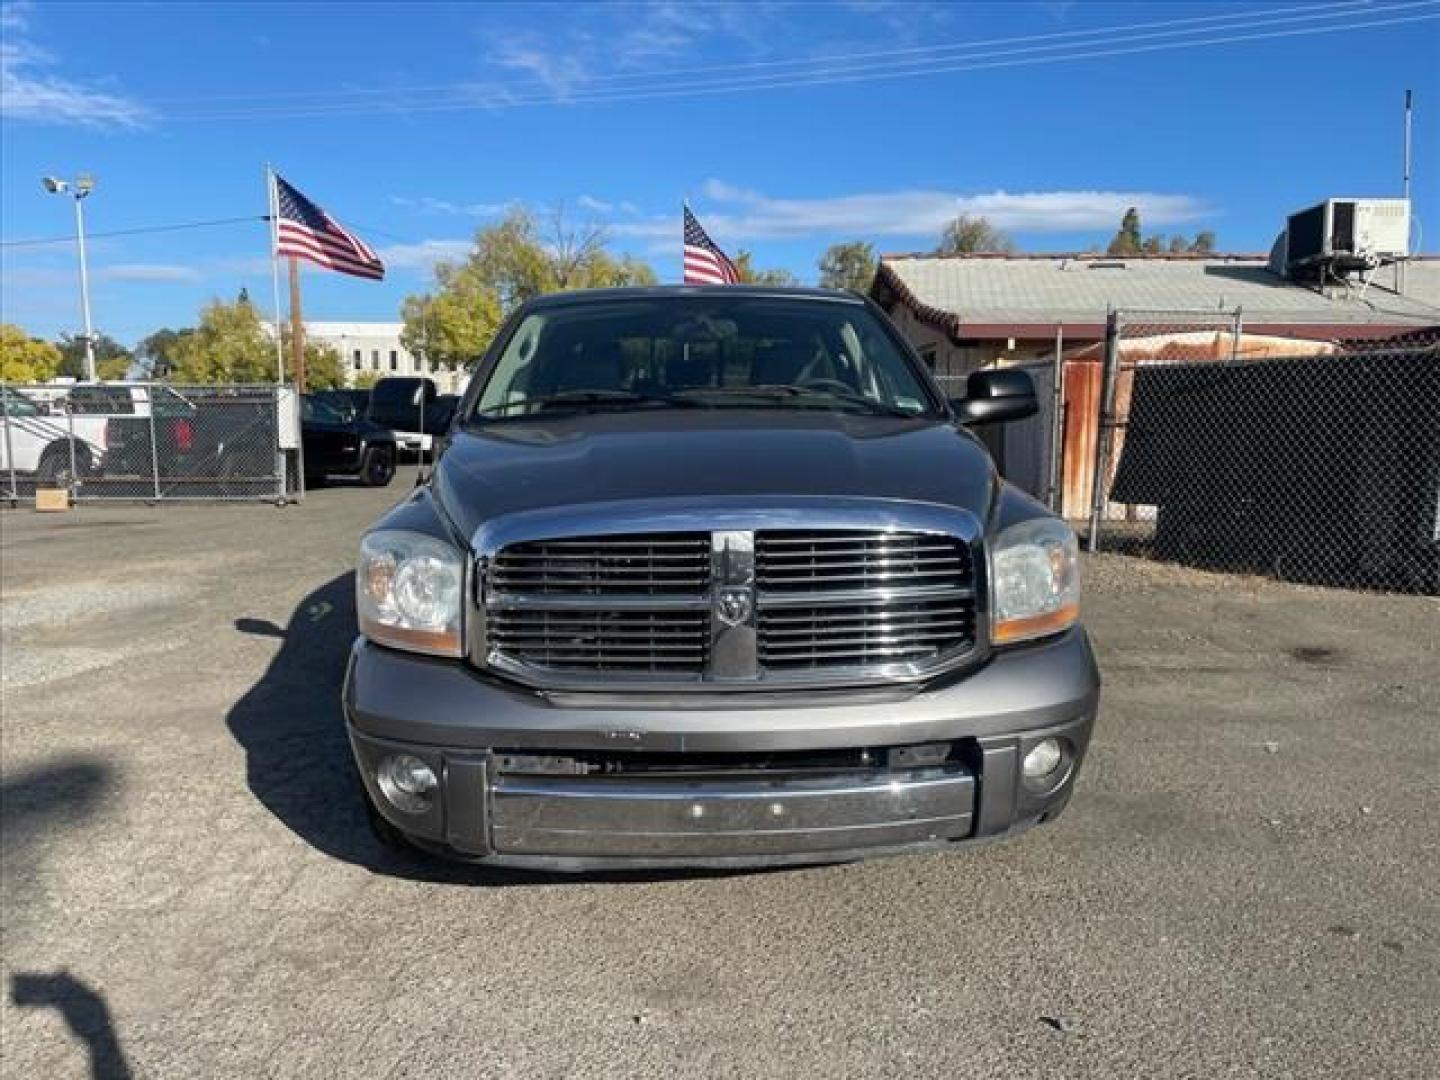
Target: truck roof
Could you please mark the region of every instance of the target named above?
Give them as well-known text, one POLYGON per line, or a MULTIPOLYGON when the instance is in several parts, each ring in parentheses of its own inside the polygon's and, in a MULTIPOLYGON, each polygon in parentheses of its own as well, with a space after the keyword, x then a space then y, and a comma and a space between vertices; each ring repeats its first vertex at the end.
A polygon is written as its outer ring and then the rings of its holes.
POLYGON ((855 292, 809 287, 790 287, 744 284, 740 285, 666 285, 591 289, 547 294, 530 299, 525 306, 531 310, 580 304, 611 302, 615 300, 700 297, 732 299, 739 298, 781 298, 863 305, 866 299, 855 292))

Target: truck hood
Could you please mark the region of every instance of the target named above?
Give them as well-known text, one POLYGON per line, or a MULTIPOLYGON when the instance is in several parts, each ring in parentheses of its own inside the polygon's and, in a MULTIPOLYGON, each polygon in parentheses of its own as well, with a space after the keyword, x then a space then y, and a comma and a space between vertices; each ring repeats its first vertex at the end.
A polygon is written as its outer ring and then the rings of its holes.
POLYGON ((940 421, 833 413, 768 410, 658 411, 594 413, 536 423, 510 422, 455 432, 436 469, 432 489, 449 517, 468 539, 483 522, 511 513, 607 501, 710 496, 885 498, 926 502, 969 510, 984 522, 998 483, 989 458, 976 440, 964 430, 940 421))

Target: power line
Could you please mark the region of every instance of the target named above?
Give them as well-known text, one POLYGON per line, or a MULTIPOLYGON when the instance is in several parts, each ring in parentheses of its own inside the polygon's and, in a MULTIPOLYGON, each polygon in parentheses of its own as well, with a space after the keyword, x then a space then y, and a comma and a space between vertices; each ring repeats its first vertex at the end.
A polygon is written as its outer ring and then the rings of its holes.
MULTIPOLYGON (((1340 0, 1334 3, 1305 5, 1104 27, 934 45, 815 56, 593 75, 580 80, 586 84, 644 81, 678 75, 691 76, 779 68, 800 68, 865 60, 913 56, 943 58, 944 54, 1007 45, 1077 38, 1095 38, 1097 43, 1111 42, 1116 34, 1216 23, 1228 24, 1209 28, 1214 30, 1267 25, 1277 22, 1319 20, 1364 13, 1374 14, 1418 6, 1426 3, 1398 3, 1377 9, 1370 0, 1340 0)), ((381 87, 360 87, 148 99, 147 105, 192 104, 233 101, 291 100, 305 98, 339 98, 469 91, 482 88, 477 80, 442 84, 381 87)), ((542 88, 546 84, 536 79, 522 84, 542 88)), ((1171 34, 1197 33, 1201 30, 1178 30, 1171 34)), ((1077 47, 1090 42, 1068 42, 1077 47)))
MULTIPOLYGON (((624 88, 478 100, 472 96, 461 100, 312 106, 289 109, 236 110, 207 114, 172 114, 169 119, 180 122, 282 118, 295 119, 391 112, 404 114, 560 104, 596 104, 702 96, 759 90, 872 82, 955 72, 987 70, 1263 40, 1314 35, 1435 20, 1440 17, 1436 0, 1423 1, 1371 10, 1376 15, 1420 7, 1424 11, 1396 17, 1372 18, 1318 26, 1291 26, 1265 31, 1155 42, 1147 39, 1161 35, 1144 35, 1128 39, 1128 43, 1095 49, 1090 42, 1059 46, 1039 46, 1030 50, 1007 50, 1026 54, 994 61, 983 57, 934 63, 929 60, 900 61, 881 65, 859 65, 863 69, 837 73, 819 72, 754 76, 676 86, 624 88), (1041 49, 1067 49, 1061 54, 1033 55, 1041 49)), ((1256 25, 1252 22, 1234 28, 1256 25)))
MULTIPOLYGON (((268 215, 251 215, 249 216, 152 226, 96 232, 87 231, 86 239, 169 232, 208 227, 269 220, 268 215)), ((76 242, 76 236, 63 236, 0 241, 0 247, 9 248, 68 243, 72 244, 76 242)))

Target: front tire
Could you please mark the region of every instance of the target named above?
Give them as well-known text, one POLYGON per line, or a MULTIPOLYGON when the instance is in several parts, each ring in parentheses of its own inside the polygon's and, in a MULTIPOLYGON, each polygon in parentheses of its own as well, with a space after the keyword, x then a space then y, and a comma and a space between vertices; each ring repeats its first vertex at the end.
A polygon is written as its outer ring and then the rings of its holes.
POLYGON ((366 452, 361 471, 361 478, 363 485, 371 487, 386 487, 394 477, 396 467, 394 447, 387 445, 377 445, 369 448, 366 452))
POLYGON ((93 474, 94 466, 89 448, 75 442, 72 460, 71 443, 55 443, 45 449, 36 474, 41 486, 70 490, 79 485, 85 477, 93 474))

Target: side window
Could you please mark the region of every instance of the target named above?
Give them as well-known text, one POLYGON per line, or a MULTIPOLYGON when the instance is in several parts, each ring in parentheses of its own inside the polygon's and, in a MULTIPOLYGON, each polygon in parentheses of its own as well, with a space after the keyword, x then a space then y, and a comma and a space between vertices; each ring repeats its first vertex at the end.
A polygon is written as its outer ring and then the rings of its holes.
POLYGON ((398 354, 396 350, 389 350, 389 367, 392 372, 398 371, 399 367, 398 360, 398 354))
POLYGON ((352 358, 354 370, 358 371, 362 369, 363 364, 362 353, 361 349, 354 349, 352 358))
POLYGON ((380 368, 380 353, 378 349, 371 350, 371 361, 372 369, 378 371, 380 368))
POLYGON ((13 393, 4 389, 0 394, 3 394, 3 407, 5 415, 14 416, 34 416, 39 415, 39 408, 32 401, 17 393, 13 393))

